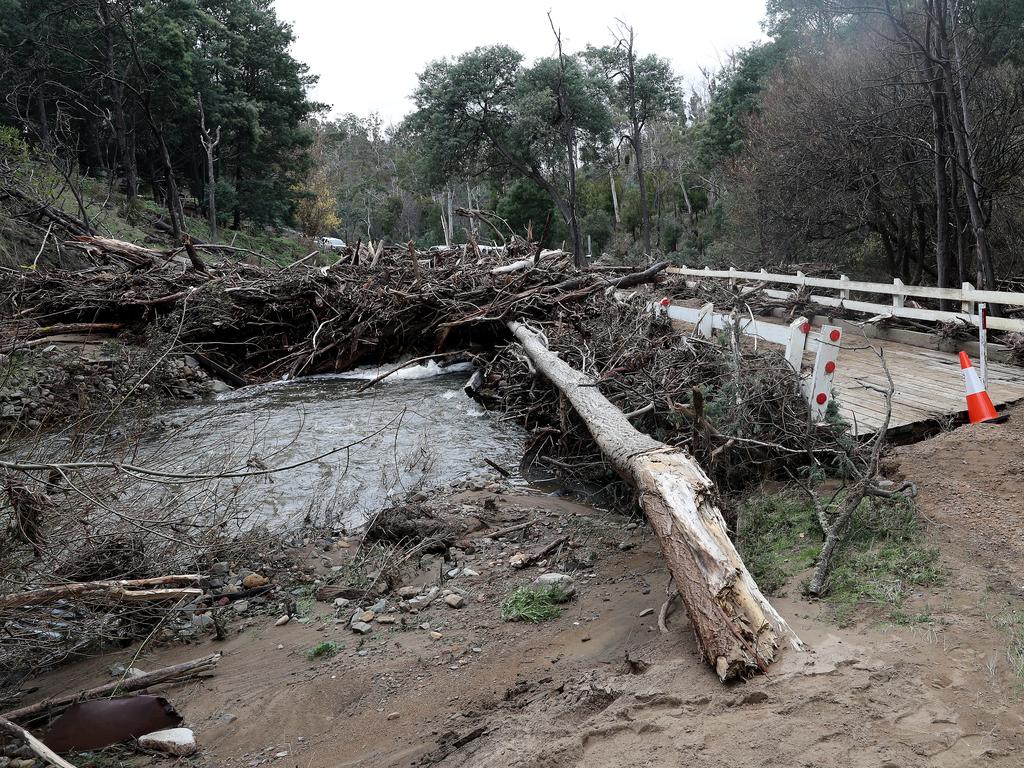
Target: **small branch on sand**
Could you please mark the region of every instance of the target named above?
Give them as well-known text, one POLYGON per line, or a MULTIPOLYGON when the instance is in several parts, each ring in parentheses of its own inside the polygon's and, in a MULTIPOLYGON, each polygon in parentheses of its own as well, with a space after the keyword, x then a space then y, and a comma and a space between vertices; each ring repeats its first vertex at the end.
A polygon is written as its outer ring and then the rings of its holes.
POLYGON ((569 536, 562 536, 551 542, 540 550, 530 555, 519 555, 513 556, 513 567, 518 568, 526 568, 543 559, 560 548, 569 541, 569 536))

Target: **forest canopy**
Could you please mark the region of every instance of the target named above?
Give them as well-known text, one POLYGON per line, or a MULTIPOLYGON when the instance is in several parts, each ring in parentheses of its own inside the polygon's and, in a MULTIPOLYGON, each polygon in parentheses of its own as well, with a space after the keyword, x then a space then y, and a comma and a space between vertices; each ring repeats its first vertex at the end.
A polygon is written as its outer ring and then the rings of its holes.
MULTIPOLYGON (((562 47, 561 29, 549 18, 554 55, 531 61, 508 45, 477 47, 425 65, 419 73, 412 112, 396 126, 334 104, 332 119, 307 94, 316 77, 289 52, 293 31, 276 17, 269 0, 64 0, 0 0, 0 122, 14 129, 35 157, 64 174, 104 180, 130 216, 144 196, 162 207, 165 229, 180 239, 188 213, 206 218, 210 227, 296 227, 305 235, 432 245, 495 240, 513 233, 574 254, 578 263, 600 256, 636 264, 663 254, 688 265, 802 265, 826 271, 949 287, 968 282, 991 288, 1019 270, 1024 173, 1024 78, 1022 74, 1024 0, 908 0, 769 0, 762 41, 735 52, 695 81, 683 81, 668 59, 643 48, 643 32, 614 19, 607 36, 573 52, 562 47), (502 231, 485 228, 465 210, 493 211, 502 231)), ((673 61, 685 60, 687 51, 670 51, 673 61)))

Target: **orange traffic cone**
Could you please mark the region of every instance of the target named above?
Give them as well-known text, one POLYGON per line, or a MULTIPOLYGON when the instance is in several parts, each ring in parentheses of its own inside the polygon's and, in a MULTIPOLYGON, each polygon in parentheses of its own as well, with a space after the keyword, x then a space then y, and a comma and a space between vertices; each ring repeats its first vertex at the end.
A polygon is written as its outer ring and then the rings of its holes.
POLYGON ((1008 418, 1005 414, 1001 416, 996 411, 988 394, 985 389, 966 352, 961 351, 959 354, 962 371, 965 379, 966 397, 968 409, 969 420, 971 424, 986 422, 1001 422, 1008 418))

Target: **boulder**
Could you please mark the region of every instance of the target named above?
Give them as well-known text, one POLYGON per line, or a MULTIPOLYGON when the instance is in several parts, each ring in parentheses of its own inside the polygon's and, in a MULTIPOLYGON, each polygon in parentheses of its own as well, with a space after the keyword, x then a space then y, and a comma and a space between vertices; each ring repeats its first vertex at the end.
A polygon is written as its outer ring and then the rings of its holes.
POLYGON ((563 595, 563 602, 567 601, 575 595, 576 589, 574 581, 569 575, 553 572, 549 572, 541 575, 534 580, 533 585, 541 588, 558 587, 561 591, 563 595))
POLYGON ((139 743, 141 747, 179 756, 186 756, 194 754, 198 748, 193 731, 187 728, 172 728, 147 734, 139 738, 139 743))

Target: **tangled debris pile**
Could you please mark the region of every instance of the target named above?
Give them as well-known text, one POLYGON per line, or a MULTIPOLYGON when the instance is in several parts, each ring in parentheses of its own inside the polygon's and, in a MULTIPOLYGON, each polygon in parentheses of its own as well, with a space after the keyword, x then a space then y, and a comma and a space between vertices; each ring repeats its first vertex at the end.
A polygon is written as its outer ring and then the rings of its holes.
MULTIPOLYGON (((320 269, 300 263, 279 270, 232 262, 200 269, 171 260, 145 268, 105 268, 74 272, 58 270, 20 274, 7 281, 0 305, 7 320, 3 326, 3 344, 11 352, 73 325, 79 332, 119 330, 122 337, 143 333, 148 325, 162 321, 171 341, 195 354, 200 363, 242 381, 346 370, 363 363, 384 361, 402 354, 487 346, 508 335, 500 324, 504 318, 547 317, 565 303, 578 301, 608 288, 652 278, 666 263, 638 275, 607 277, 599 272, 572 272, 563 253, 503 264, 504 257, 488 253, 475 258, 436 253, 423 260, 415 250, 381 250, 370 263, 340 263, 320 269)), ((109 249, 109 242, 93 238, 92 247, 109 249)))
MULTIPOLYGON (((644 311, 640 301, 611 303, 596 301, 579 304, 556 321, 540 324, 549 344, 571 366, 593 376, 601 393, 628 415, 636 428, 672 446, 687 448, 723 492, 738 492, 768 476, 841 454, 847 438, 845 425, 835 420, 825 424, 812 424, 794 372, 779 353, 765 349, 755 351, 732 335, 720 343, 682 337, 669 320, 644 311)), ((504 347, 487 365, 481 386, 473 393, 481 403, 505 412, 531 430, 533 437, 524 457, 525 472, 538 463, 575 486, 623 502, 632 501, 633 491, 613 472, 596 447, 585 426, 554 388, 534 373, 533 366, 515 343, 504 347)))

